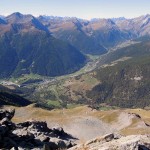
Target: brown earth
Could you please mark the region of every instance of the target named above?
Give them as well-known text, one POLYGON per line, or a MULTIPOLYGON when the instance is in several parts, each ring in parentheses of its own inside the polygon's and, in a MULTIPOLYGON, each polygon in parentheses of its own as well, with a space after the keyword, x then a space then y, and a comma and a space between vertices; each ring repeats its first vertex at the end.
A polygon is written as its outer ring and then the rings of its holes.
MULTIPOLYGON (((149 134, 150 132, 150 111, 146 110, 138 109, 110 110, 106 111, 99 111, 92 109, 87 106, 84 106, 71 109, 54 110, 50 111, 39 108, 34 107, 34 105, 31 105, 27 107, 15 107, 16 111, 16 112, 15 116, 13 120, 15 123, 19 123, 24 121, 34 119, 32 120, 46 121, 48 125, 50 128, 55 127, 63 127, 66 132, 79 139, 80 142, 84 142, 93 138, 104 135, 110 133, 118 133, 123 135, 144 134, 149 134)), ((4 108, 8 108, 8 105, 7 107, 4 108)))

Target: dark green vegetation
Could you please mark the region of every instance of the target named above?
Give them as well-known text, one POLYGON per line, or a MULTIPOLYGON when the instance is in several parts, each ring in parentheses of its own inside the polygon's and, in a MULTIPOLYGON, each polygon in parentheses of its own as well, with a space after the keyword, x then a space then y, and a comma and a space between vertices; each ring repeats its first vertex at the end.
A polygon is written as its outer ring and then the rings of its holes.
POLYGON ((88 97, 90 97, 96 105, 100 104, 101 103, 105 103, 109 105, 123 107, 143 107, 150 106, 150 42, 144 42, 126 47, 116 51, 115 52, 108 55, 108 61, 118 59, 122 57, 133 57, 130 59, 122 62, 118 62, 118 64, 98 69, 97 72, 96 78, 100 80, 102 82, 101 83, 93 88, 92 91, 87 92, 88 97))
POLYGON ((57 76, 67 74, 76 71, 85 64, 86 59, 85 56, 74 47, 67 43, 56 39, 52 37, 50 33, 46 27, 34 17, 31 15, 23 15, 19 13, 15 13, 6 17, 4 22, 1 21, 0 28, 0 73, 0 78, 6 78, 12 76, 19 76, 23 74, 37 74, 45 76, 57 76))
POLYGON ((141 39, 142 41, 137 41, 139 42, 132 45, 122 48, 120 48, 107 54, 107 55, 102 56, 99 63, 100 65, 107 64, 108 64, 114 61, 121 59, 125 57, 130 58, 132 57, 133 58, 147 56, 148 54, 148 57, 150 52, 149 47, 150 47, 149 42, 150 40, 146 41, 144 40, 143 42, 143 38, 141 39))
MULTIPOLYGON (((83 73, 75 77, 71 77, 57 78, 51 82, 44 84, 38 84, 30 82, 34 84, 28 84, 24 87, 19 88, 23 93, 27 93, 21 96, 23 96, 33 101, 33 102, 37 102, 40 106, 48 108, 55 108, 70 107, 85 104, 90 105, 93 107, 102 109, 101 104, 105 106, 121 107, 126 108, 126 107, 130 108, 141 107, 143 108, 150 105, 150 81, 149 77, 150 71, 150 41, 143 41, 145 42, 138 43, 122 48, 116 50, 105 55, 101 57, 97 68, 90 72, 83 73)), ((30 81, 30 77, 24 80, 23 78, 18 80, 23 84, 30 81)))
POLYGON ((150 73, 150 41, 145 41, 138 43, 122 48, 118 49, 107 54, 101 57, 97 66, 97 68, 92 71, 84 73, 82 71, 81 74, 74 77, 70 75, 59 78, 59 77, 51 79, 45 79, 39 76, 32 75, 28 76, 23 76, 13 80, 18 80, 18 83, 22 85, 20 88, 18 87, 13 91, 14 93, 24 97, 29 100, 38 104, 38 106, 52 109, 53 108, 73 107, 79 105, 86 104, 96 108, 102 109, 101 105, 107 106, 113 108, 110 106, 117 107, 130 108, 150 106, 150 81, 149 77, 150 73))
POLYGON ((67 41, 72 45, 78 49, 82 52, 86 54, 99 55, 103 54, 107 52, 107 50, 101 45, 92 37, 90 37, 81 31, 82 30, 77 29, 74 31, 75 30, 63 31, 62 30, 57 32, 54 36, 59 39, 64 40, 62 41, 67 41), (71 34, 71 36, 73 37, 69 38, 71 34))
POLYGON ((1 71, 0 78, 14 76, 19 76, 23 74, 28 74, 32 73, 41 75, 46 76, 56 76, 70 73, 75 71, 79 69, 85 62, 85 57, 78 51, 72 46, 60 41, 55 39, 48 34, 47 34, 43 32, 37 32, 39 33, 34 33, 12 34, 7 34, 3 35, 0 39, 0 52, 1 50, 0 57, 0 73, 1 71))
MULTIPOLYGON (((76 71, 83 66, 84 66, 86 59, 82 53, 86 54, 99 55, 107 53, 109 48, 115 46, 120 43, 130 39, 140 37, 130 29, 126 30, 124 26, 121 27, 122 21, 116 22, 111 19, 95 19, 90 21, 76 18, 72 18, 50 17, 41 16, 37 18, 31 15, 25 15, 18 13, 14 13, 0 20, 0 63, 0 78, 6 78, 12 76, 19 76, 23 74, 38 74, 44 76, 58 76, 71 73, 76 71)), ((123 25, 127 22, 131 23, 130 27, 135 28, 139 32, 143 33, 139 36, 146 35, 149 25, 148 27, 149 22, 145 25, 146 24, 141 25, 141 20, 148 19, 150 16, 146 15, 148 16, 132 19, 134 20, 123 20, 123 25), (136 28, 135 20, 137 22, 138 19, 137 27, 142 26, 142 31, 136 28)), ((102 60, 104 64, 106 62, 102 60)))
POLYGON ((11 90, 2 86, 0 86, 0 107, 2 105, 6 105, 21 106, 26 106, 30 104, 32 103, 26 99, 15 94, 14 94, 13 90, 11 90))

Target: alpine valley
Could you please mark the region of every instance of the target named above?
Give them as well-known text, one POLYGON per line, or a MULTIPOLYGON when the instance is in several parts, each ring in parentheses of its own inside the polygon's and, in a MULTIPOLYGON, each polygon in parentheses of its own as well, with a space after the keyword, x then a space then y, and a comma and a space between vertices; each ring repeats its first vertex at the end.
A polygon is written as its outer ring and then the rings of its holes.
POLYGON ((0 147, 8 149, 12 148, 53 150, 60 149, 85 150, 96 150, 100 149, 109 150, 127 150, 131 149, 136 150, 146 150, 150 149, 149 135, 150 133, 150 15, 148 14, 136 18, 128 19, 123 17, 119 18, 100 19, 96 18, 88 20, 72 17, 66 17, 42 16, 36 17, 32 15, 16 12, 7 16, 0 16, 0 105, 4 110, 0 110, 0 147), (15 116, 13 111, 9 108, 17 110, 15 116), (55 126, 60 126, 64 128, 52 128, 55 126))

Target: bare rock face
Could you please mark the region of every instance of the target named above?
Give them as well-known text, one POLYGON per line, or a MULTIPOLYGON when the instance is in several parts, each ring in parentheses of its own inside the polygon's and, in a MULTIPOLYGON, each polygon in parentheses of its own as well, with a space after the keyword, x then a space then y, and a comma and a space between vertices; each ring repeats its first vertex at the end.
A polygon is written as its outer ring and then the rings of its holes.
POLYGON ((59 128, 49 129, 46 122, 36 121, 27 121, 22 123, 16 124, 12 123, 11 120, 13 117, 15 113, 15 110, 8 110, 10 111, 4 110, 0 110, 0 149, 15 149, 13 150, 22 149, 36 149, 52 150, 63 149, 67 149, 75 145, 76 144, 73 144, 75 139, 70 135, 66 133, 63 129, 64 128, 59 128))
POLYGON ((8 110, 0 110, 0 120, 5 119, 3 118, 8 118, 10 121, 12 119, 15 113, 15 109, 12 109, 8 110))
POLYGON ((91 150, 150 150, 150 135, 132 135, 124 137, 120 136, 116 136, 115 134, 109 134, 102 137, 96 138, 87 142, 84 144, 75 146, 75 147, 69 149, 72 150, 84 150, 82 149, 91 150))

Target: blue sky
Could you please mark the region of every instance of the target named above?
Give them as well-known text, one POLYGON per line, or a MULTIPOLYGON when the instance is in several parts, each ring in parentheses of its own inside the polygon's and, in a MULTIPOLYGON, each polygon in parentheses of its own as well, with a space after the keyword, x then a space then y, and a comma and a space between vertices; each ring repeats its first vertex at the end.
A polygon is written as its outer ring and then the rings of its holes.
POLYGON ((150 0, 0 0, 0 15, 6 15, 10 14, 14 12, 20 12, 24 14, 32 14, 36 16, 41 15, 65 16, 73 17, 77 17, 86 19, 97 18, 103 18, 120 17, 125 16, 123 17, 131 18, 150 13, 150 0))

